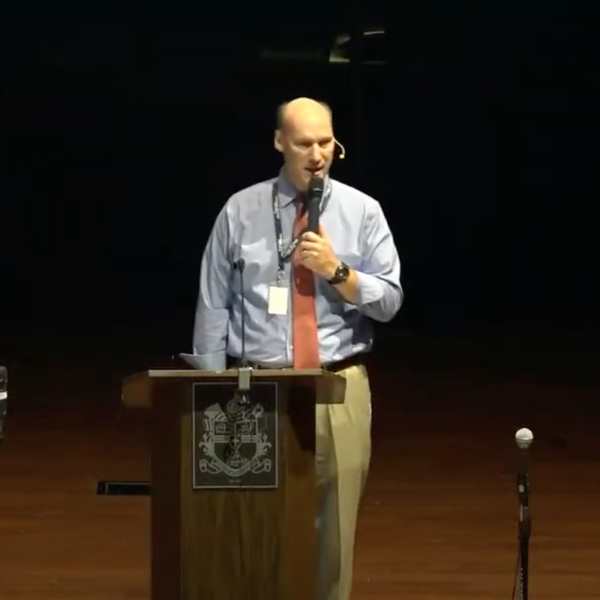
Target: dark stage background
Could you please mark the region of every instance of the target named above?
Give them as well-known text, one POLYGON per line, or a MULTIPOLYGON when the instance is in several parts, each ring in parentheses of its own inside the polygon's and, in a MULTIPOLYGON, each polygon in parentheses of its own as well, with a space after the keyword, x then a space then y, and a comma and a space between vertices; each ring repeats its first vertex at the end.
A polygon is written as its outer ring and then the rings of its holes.
POLYGON ((121 407, 121 381, 126 374, 168 364, 170 355, 190 350, 201 254, 214 217, 232 192, 277 173, 281 161, 272 146, 276 105, 301 94, 319 97, 333 105, 337 137, 346 145, 347 159, 334 165, 333 176, 363 189, 381 201, 401 254, 405 304, 393 323, 380 327, 369 369, 374 401, 372 466, 356 545, 355 596, 356 600, 509 598, 516 556, 517 514, 514 431, 523 425, 532 428, 532 596, 538 598, 598 598, 600 419, 598 368, 597 189, 600 89, 599 11, 587 2, 458 3, 308 0, 301 3, 215 3, 185 7, 171 3, 85 2, 69 7, 55 2, 3 4, 0 10, 0 113, 3 159, 0 180, 0 365, 8 365, 11 383, 6 442, 0 448, 0 594, 3 600, 81 600, 149 597, 149 499, 96 496, 98 479, 149 480, 149 415, 121 407), (333 50, 335 36, 350 32, 355 43, 333 50))
POLYGON ((578 350, 597 335, 596 233, 599 48, 596 27, 598 11, 571 2, 464 5, 452 2, 324 3, 313 1, 297 4, 185 7, 165 3, 147 6, 116 2, 66 8, 55 3, 21 4, 3 8, 1 115, 5 155, 1 180, 0 357, 23 365, 52 356, 129 357, 141 369, 162 356, 189 350, 201 252, 216 213, 232 192, 276 173, 280 162, 272 146, 275 107, 283 100, 310 94, 333 105, 337 135, 347 147, 348 159, 334 165, 333 175, 374 195, 383 203, 401 254, 406 301, 400 315, 385 331, 389 352, 402 356, 406 339, 519 339, 521 334, 578 350), (332 63, 327 58, 336 34, 363 32, 366 27, 382 27, 386 34, 351 45, 351 63, 332 63))

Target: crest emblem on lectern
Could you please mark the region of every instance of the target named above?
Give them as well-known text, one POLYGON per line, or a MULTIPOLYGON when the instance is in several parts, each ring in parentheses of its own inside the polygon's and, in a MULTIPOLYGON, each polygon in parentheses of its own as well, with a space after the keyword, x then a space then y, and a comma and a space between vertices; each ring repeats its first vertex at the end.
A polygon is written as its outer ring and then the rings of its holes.
POLYGON ((238 396, 234 385, 226 383, 194 384, 194 488, 257 487, 277 487, 277 389, 274 383, 254 384, 251 397, 247 400, 238 396), (226 392, 229 398, 223 397, 226 392))

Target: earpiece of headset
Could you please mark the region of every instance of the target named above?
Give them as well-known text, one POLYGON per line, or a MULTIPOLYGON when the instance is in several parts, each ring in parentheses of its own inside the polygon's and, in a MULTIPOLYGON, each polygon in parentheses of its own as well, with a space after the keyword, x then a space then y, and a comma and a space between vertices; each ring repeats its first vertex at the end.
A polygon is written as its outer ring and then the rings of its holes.
POLYGON ((339 159, 342 160, 344 159, 346 154, 345 152, 345 148, 338 140, 334 138, 334 141, 335 143, 340 149, 339 159))

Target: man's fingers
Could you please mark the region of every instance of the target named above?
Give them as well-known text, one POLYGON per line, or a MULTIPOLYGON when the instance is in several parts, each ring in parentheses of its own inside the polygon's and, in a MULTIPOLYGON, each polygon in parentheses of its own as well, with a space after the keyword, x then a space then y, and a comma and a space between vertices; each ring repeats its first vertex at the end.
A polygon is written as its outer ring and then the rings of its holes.
POLYGON ((321 240, 321 236, 316 233, 309 231, 310 232, 305 232, 302 237, 302 241, 316 242, 321 240))
POLYGON ((299 247, 301 251, 317 251, 321 249, 323 245, 319 242, 315 242, 305 241, 301 243, 299 247))

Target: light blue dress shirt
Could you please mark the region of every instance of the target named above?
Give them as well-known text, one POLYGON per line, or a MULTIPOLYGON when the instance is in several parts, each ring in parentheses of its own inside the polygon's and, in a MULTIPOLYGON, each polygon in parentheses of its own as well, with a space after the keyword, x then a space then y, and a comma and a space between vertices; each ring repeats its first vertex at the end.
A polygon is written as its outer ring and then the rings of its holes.
MULTIPOLYGON (((269 287, 277 284, 278 254, 273 212, 273 184, 278 182, 284 249, 290 245, 296 212, 294 199, 299 195, 280 173, 278 178, 259 183, 234 194, 219 213, 203 254, 193 340, 194 366, 204 370, 221 370, 226 368, 226 356, 241 358, 241 316, 242 306, 240 273, 233 265, 240 258, 244 258, 245 336, 246 359, 251 362, 275 368, 292 366, 291 263, 286 260, 283 284, 290 287, 287 315, 273 315, 268 312, 269 287)), ((400 276, 400 261, 389 226, 379 203, 364 193, 330 178, 329 199, 324 205, 320 221, 330 239, 335 255, 358 274, 360 297, 357 305, 347 303, 332 285, 317 277, 316 305, 321 358, 322 364, 334 362, 371 349, 373 335, 371 319, 382 322, 389 322, 400 309, 403 298, 400 276)))

